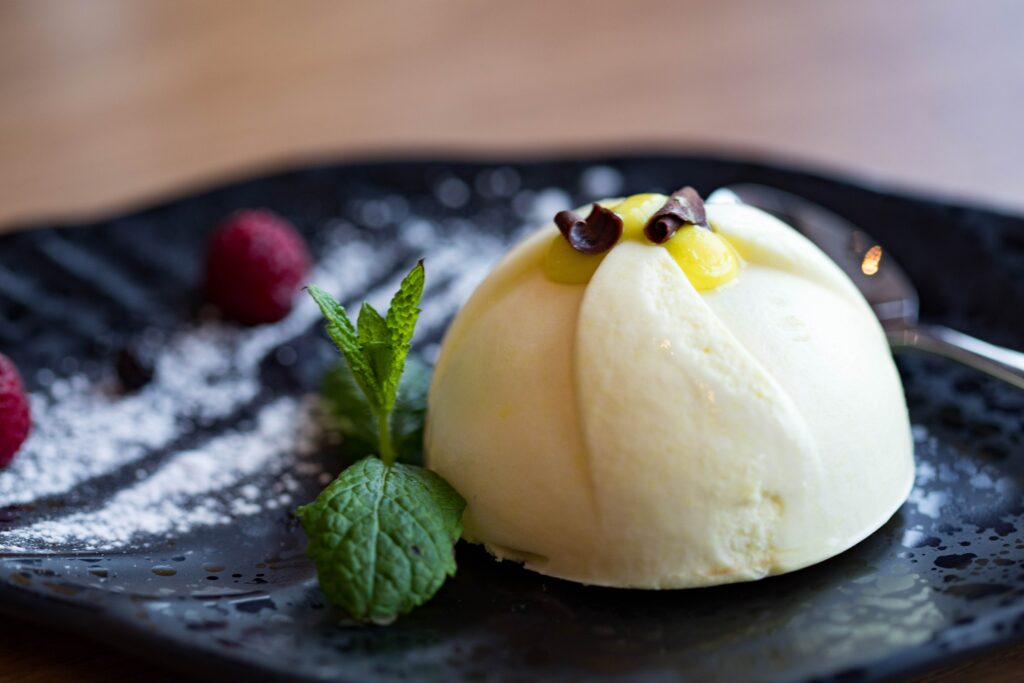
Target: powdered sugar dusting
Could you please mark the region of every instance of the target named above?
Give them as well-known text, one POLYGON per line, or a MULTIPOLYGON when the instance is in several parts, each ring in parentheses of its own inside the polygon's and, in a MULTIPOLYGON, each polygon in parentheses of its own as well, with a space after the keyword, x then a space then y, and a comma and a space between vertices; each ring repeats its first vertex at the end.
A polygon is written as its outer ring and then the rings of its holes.
MULTIPOLYGON (((267 396, 258 372, 265 358, 306 333, 320 320, 319 310, 308 297, 302 297, 288 317, 276 324, 247 329, 213 321, 187 326, 168 340, 156 360, 154 380, 137 393, 125 396, 113 391, 111 379, 92 380, 81 374, 60 378, 50 376, 44 389, 31 395, 35 431, 14 463, 0 474, 0 507, 43 503, 39 519, 0 532, 0 552, 27 553, 67 549, 97 551, 134 547, 304 502, 293 500, 304 476, 325 483, 330 477, 317 458, 321 441, 316 397, 267 396), (67 497, 74 501, 69 510, 45 502, 67 497), (112 477, 122 483, 113 488, 101 478, 112 477), (220 418, 236 426, 217 428, 220 418)), ((338 222, 311 280, 347 303, 364 297, 383 308, 415 255, 426 258, 429 286, 417 335, 420 339, 437 333, 507 247, 508 239, 480 233, 469 226, 440 235, 433 222, 409 215, 398 242, 382 248, 348 225, 338 222)))
POLYGON ((67 542, 72 533, 80 550, 94 551, 116 548, 142 535, 154 536, 185 533, 194 527, 228 523, 234 517, 248 516, 262 511, 262 504, 271 499, 290 504, 293 478, 290 473, 297 461, 310 456, 316 450, 318 430, 310 398, 301 402, 284 397, 261 409, 255 418, 256 426, 251 432, 232 432, 213 439, 199 448, 179 453, 154 475, 119 492, 98 510, 45 521, 8 533, 0 533, 0 545, 7 551, 25 551, 38 547, 67 542), (272 476, 277 485, 268 492, 246 488, 242 497, 227 502, 214 494, 258 473, 272 476))

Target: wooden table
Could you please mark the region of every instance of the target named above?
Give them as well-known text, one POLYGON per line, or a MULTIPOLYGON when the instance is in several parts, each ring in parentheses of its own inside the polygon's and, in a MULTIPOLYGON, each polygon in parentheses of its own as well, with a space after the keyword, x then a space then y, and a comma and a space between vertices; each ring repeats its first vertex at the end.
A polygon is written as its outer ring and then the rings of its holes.
MULTIPOLYGON (((805 162, 931 192, 1024 209, 1024 39, 1024 3, 1014 0, 861 0, 852 3, 799 0, 605 2, 424 0, 365 2, 211 2, 207 0, 8 0, 0 5, 0 227, 43 218, 98 216, 271 166, 383 151, 431 150, 517 153, 658 146, 735 150, 805 162)), ((16 622, 0 625, 0 681, 106 680, 145 673, 153 681, 172 680, 144 665, 54 632, 16 622)), ((1011 649, 929 678, 933 681, 1009 681, 1021 679, 1023 649, 1011 649)))

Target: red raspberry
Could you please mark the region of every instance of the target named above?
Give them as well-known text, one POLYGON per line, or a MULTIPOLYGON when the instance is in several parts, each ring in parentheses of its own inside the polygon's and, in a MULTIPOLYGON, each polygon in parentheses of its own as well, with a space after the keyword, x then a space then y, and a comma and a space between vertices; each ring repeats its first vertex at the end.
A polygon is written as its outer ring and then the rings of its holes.
POLYGON ((291 309, 295 295, 306 279, 311 261, 308 249, 302 237, 287 220, 267 210, 243 210, 228 216, 217 228, 208 243, 206 270, 206 290, 208 299, 227 316, 247 324, 269 323, 281 320, 291 309))
POLYGON ((7 466, 29 434, 31 422, 29 402, 16 367, 6 356, 0 353, 0 468, 7 466))

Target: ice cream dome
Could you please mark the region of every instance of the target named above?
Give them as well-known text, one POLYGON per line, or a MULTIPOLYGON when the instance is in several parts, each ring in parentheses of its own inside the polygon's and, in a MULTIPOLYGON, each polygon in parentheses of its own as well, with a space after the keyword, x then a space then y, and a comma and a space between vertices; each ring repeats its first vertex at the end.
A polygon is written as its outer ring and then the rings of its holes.
POLYGON ((913 479, 912 441, 903 392, 883 331, 857 288, 825 254, 789 226, 752 206, 705 204, 688 187, 672 195, 646 194, 602 201, 576 212, 564 212, 513 249, 479 287, 454 321, 443 344, 429 397, 426 443, 427 462, 467 499, 464 538, 540 573, 591 584, 649 588, 681 588, 751 580, 802 568, 841 553, 882 526, 906 499, 913 479))

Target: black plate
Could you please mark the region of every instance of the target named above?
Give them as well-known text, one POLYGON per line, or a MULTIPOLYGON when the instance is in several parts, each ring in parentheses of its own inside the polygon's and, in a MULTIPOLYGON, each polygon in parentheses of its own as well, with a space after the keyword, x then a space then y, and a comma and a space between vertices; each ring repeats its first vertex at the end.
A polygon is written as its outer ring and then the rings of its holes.
POLYGON ((430 282, 418 350, 430 360, 449 316, 509 241, 563 207, 605 195, 694 185, 703 193, 737 180, 768 183, 808 196, 860 223, 890 249, 920 287, 925 317, 1007 345, 1024 347, 1024 219, 900 195, 778 167, 711 158, 647 156, 489 164, 421 160, 317 167, 239 183, 98 224, 37 229, 0 238, 0 349, 17 360, 36 396, 37 435, 13 466, 0 474, 0 606, 214 680, 237 674, 299 680, 531 680, 561 678, 727 681, 876 680, 1017 638, 1024 628, 1022 505, 1024 394, 943 360, 900 358, 917 441, 918 483, 911 499, 881 531, 845 554, 805 571, 744 585, 659 593, 590 588, 535 575, 461 544, 458 574, 429 605, 387 627, 356 627, 323 603, 289 509, 311 497, 340 465, 325 438, 288 432, 333 353, 307 305, 283 324, 247 331, 208 320, 199 303, 197 281, 204 239, 218 218, 239 207, 267 206, 291 218, 307 236, 328 272, 323 278, 350 303, 391 291, 397 274, 425 254, 430 282), (136 395, 120 395, 111 379, 116 348, 145 336, 165 350, 155 383, 136 395))

